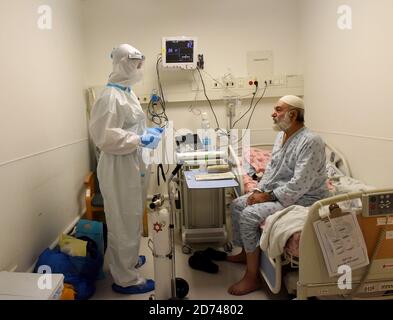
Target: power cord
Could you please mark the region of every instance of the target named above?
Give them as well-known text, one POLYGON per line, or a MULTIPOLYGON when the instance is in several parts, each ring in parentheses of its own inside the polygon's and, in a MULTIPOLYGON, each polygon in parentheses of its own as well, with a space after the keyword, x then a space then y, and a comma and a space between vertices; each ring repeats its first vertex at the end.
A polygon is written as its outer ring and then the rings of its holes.
POLYGON ((249 118, 249 120, 247 124, 246 130, 248 129, 253 115, 255 111, 256 107, 259 103, 264 97, 268 86, 267 82, 266 84, 264 90, 261 96, 257 102, 254 106, 254 108, 249 118))
POLYGON ((168 121, 169 121, 164 108, 163 105, 162 101, 160 97, 154 94, 153 94, 150 100, 147 108, 148 118, 149 120, 155 124, 160 127, 164 127, 168 121), (162 111, 160 112, 156 110, 159 105, 162 111))
POLYGON ((257 102, 255 104, 253 108, 253 110, 249 118, 246 129, 242 136, 237 142, 238 144, 243 140, 246 133, 249 128, 250 123, 253 115, 257 106, 262 99, 264 98, 268 85, 265 81, 265 87, 263 92, 261 96, 257 102))
POLYGON ((159 164, 157 167, 157 178, 158 186, 160 186, 160 172, 162 177, 163 179, 165 183, 166 181, 166 174, 164 173, 163 164, 159 164))
POLYGON ((205 83, 200 70, 198 67, 197 70, 201 79, 201 80, 203 87, 204 94, 208 102, 216 121, 217 127, 216 129, 219 129, 220 127, 216 114, 214 110, 211 102, 207 95, 205 83))
POLYGON ((148 111, 149 119, 155 124, 161 127, 163 127, 168 123, 169 119, 166 113, 166 103, 163 89, 160 75, 159 64, 162 60, 162 56, 160 54, 157 59, 156 66, 156 70, 158 82, 159 90, 159 95, 153 94, 150 100, 148 107, 148 111), (156 108, 160 105, 161 111, 157 111, 156 108))
POLYGON ((250 103, 250 107, 248 109, 239 119, 235 121, 231 128, 232 129, 234 128, 237 123, 245 117, 248 112, 252 109, 253 103, 254 100, 259 88, 259 84, 258 81, 255 81, 254 84, 256 88, 252 95, 253 95, 250 103))

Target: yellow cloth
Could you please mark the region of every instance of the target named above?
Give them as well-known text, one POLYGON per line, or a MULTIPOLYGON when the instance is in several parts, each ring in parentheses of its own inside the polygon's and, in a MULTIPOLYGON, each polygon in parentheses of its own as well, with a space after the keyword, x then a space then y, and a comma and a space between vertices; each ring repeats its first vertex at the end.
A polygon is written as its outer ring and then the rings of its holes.
POLYGON ((60 236, 59 247, 60 245, 60 251, 71 256, 73 256, 86 257, 87 253, 87 241, 84 241, 71 236, 65 235, 64 234, 60 236))

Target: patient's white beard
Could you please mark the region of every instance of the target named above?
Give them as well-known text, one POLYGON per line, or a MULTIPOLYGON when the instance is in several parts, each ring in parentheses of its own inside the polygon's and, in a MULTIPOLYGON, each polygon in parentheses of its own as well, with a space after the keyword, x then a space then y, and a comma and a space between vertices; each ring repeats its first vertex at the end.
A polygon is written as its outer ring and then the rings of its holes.
POLYGON ((284 117, 284 119, 280 120, 273 124, 273 126, 272 126, 275 131, 284 131, 284 132, 288 130, 291 126, 291 121, 289 117, 289 113, 287 112, 284 117))

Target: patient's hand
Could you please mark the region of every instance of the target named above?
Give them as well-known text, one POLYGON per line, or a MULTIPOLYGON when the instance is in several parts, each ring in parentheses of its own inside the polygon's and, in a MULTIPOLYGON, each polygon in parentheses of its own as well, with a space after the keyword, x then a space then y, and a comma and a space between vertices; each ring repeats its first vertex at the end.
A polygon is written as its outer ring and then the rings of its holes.
POLYGON ((269 202, 270 200, 270 196, 268 193, 255 191, 247 198, 247 205, 253 205, 259 203, 269 202))

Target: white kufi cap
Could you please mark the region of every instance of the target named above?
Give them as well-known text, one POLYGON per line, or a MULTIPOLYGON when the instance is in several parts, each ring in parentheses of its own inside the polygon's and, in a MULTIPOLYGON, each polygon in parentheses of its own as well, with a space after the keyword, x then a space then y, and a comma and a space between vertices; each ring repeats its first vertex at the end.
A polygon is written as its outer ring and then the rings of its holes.
POLYGON ((304 110, 305 108, 303 99, 293 95, 287 95, 283 97, 278 101, 280 101, 286 103, 286 104, 295 108, 303 109, 304 110))

